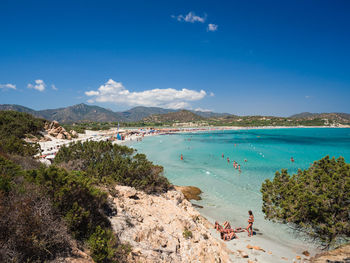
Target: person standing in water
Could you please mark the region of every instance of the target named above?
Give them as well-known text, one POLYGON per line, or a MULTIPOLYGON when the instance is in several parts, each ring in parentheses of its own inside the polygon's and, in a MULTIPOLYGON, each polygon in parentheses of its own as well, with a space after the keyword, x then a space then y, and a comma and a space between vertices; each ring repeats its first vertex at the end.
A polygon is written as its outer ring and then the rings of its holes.
POLYGON ((239 164, 238 167, 239 172, 241 172, 241 166, 239 164))
POLYGON ((248 226, 247 226, 246 230, 248 233, 249 238, 251 236, 253 236, 253 228, 254 218, 253 214, 251 210, 248 211, 249 216, 248 221, 248 226))
POLYGON ((183 156, 182 153, 180 159, 183 160, 183 156))

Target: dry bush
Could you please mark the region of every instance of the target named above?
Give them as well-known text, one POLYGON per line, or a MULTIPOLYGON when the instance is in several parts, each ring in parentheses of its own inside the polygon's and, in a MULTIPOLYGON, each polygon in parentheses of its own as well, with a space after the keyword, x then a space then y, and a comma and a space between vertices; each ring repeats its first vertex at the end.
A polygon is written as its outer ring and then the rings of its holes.
POLYGON ((70 254, 72 243, 71 237, 69 235, 66 227, 58 215, 54 213, 50 200, 42 195, 40 190, 36 185, 25 183, 8 193, 8 196, 0 192, 0 262, 41 262, 52 259, 58 256, 62 256, 70 254))
POLYGON ((6 157, 10 160, 19 165, 25 170, 38 169, 42 164, 38 161, 31 157, 27 156, 22 156, 18 155, 8 154, 6 157))

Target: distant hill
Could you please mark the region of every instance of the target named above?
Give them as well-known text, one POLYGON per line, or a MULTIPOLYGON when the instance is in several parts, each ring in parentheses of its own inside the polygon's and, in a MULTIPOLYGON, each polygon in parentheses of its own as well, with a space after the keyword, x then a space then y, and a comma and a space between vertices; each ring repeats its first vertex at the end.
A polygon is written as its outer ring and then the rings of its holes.
POLYGON ((13 104, 0 104, 0 110, 9 110, 21 112, 28 113, 34 115, 35 115, 36 111, 32 109, 19 105, 13 104))
POLYGON ((166 114, 171 112, 175 112, 177 110, 158 108, 160 107, 149 107, 137 106, 139 107, 135 107, 127 111, 121 112, 121 113, 125 119, 132 122, 136 122, 141 120, 151 115, 156 114, 166 114))
POLYGON ((137 122, 142 120, 146 122, 188 122, 199 121, 205 119, 209 121, 213 125, 222 125, 220 124, 231 125, 237 122, 237 125, 256 125, 256 120, 263 124, 272 125, 283 124, 284 121, 291 125, 305 125, 306 122, 317 126, 319 125, 350 124, 350 114, 346 113, 315 113, 305 112, 293 115, 288 118, 267 116, 238 116, 226 113, 219 113, 203 111, 175 110, 156 107, 134 107, 127 111, 117 112, 97 106, 83 104, 79 104, 62 108, 41 110, 37 111, 30 108, 14 104, 0 104, 0 110, 10 110, 32 114, 33 116, 43 118, 49 120, 55 120, 63 124, 83 122, 137 122))
POLYGON ((84 104, 79 104, 63 108, 43 110, 36 112, 44 118, 50 120, 56 120, 61 123, 85 122, 88 121, 106 122, 123 121, 125 120, 121 114, 98 106, 92 106, 84 104))
POLYGON ((306 112, 303 112, 301 113, 292 115, 292 116, 289 117, 292 118, 304 118, 311 117, 318 114, 314 113, 306 112))
MULTIPOLYGON (((179 110, 167 109, 156 107, 135 107, 129 110, 121 112, 116 112, 97 106, 83 104, 79 104, 62 108, 41 110, 37 111, 20 105, 12 104, 0 104, 0 110, 10 110, 29 113, 37 117, 44 118, 48 120, 55 120, 61 123, 88 122, 90 121, 99 122, 138 122, 152 115, 158 115, 179 112, 179 110)), ((224 116, 230 115, 226 113, 219 113, 196 111, 188 111, 194 114, 191 117, 187 116, 189 120, 196 119, 194 116, 199 116, 205 118, 224 116)))
POLYGON ((200 111, 194 110, 196 111, 190 111, 204 118, 216 118, 220 117, 231 116, 231 114, 227 113, 217 113, 209 111, 200 111))
POLYGON ((350 114, 346 113, 314 113, 304 112, 302 113, 293 115, 289 118, 302 119, 306 119, 310 120, 318 118, 319 119, 327 119, 331 121, 335 121, 341 123, 349 123, 350 121, 350 114))
POLYGON ((181 111, 172 112, 165 114, 157 114, 147 117, 143 120, 144 122, 157 123, 176 122, 191 122, 198 121, 206 119, 190 111, 186 110, 179 110, 181 111))

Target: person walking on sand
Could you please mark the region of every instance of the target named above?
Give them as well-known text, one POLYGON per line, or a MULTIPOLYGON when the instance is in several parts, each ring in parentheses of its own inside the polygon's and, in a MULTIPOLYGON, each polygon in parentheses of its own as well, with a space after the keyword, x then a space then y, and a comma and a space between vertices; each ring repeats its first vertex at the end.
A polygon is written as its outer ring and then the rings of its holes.
POLYGON ((248 233, 249 238, 251 236, 253 236, 253 227, 252 227, 254 222, 254 218, 253 214, 251 210, 248 211, 249 216, 248 221, 248 226, 247 226, 246 230, 248 233))

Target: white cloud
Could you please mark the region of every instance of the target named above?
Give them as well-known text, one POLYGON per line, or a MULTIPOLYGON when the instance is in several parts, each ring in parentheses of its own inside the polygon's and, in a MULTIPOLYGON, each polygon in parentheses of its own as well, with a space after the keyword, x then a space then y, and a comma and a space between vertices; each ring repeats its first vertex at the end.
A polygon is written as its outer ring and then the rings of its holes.
POLYGON ((213 31, 217 31, 218 27, 218 25, 214 24, 208 24, 207 30, 210 31, 215 32, 213 31))
POLYGON ((195 15, 195 13, 194 12, 190 12, 185 16, 181 14, 177 16, 173 15, 171 17, 178 20, 178 21, 183 22, 195 23, 196 22, 204 23, 206 19, 207 16, 205 15, 202 17, 195 15))
POLYGON ((216 95, 212 92, 210 92, 209 96, 213 97, 214 96, 216 95))
POLYGON ((34 85, 30 84, 27 85, 27 88, 33 89, 32 88, 37 90, 41 92, 45 90, 46 86, 46 85, 43 80, 37 79, 39 80, 35 80, 35 84, 34 85))
POLYGON ((126 89, 121 82, 117 82, 111 79, 109 79, 105 84, 100 86, 97 90, 93 90, 85 92, 85 96, 94 97, 88 101, 89 103, 96 102, 109 102, 117 104, 122 104, 130 106, 152 106, 176 109, 186 108, 190 106, 189 102, 203 99, 207 94, 204 90, 198 91, 186 89, 178 90, 170 88, 166 89, 157 89, 147 90, 139 92, 132 92, 126 89))
POLYGON ((212 112, 212 110, 199 108, 196 108, 195 111, 206 112, 212 112))
POLYGON ((16 85, 8 83, 6 84, 0 84, 0 89, 16 89, 16 85))
POLYGON ((311 96, 307 95, 304 97, 307 99, 311 98, 311 96))
POLYGON ((92 91, 94 90, 86 92, 84 93, 88 96, 95 96, 99 95, 99 91, 92 91))
POLYGON ((59 89, 53 84, 52 83, 51 88, 56 91, 59 89))

